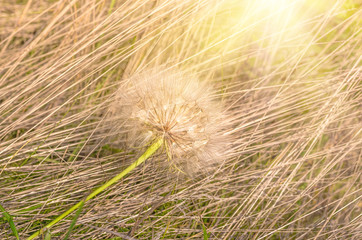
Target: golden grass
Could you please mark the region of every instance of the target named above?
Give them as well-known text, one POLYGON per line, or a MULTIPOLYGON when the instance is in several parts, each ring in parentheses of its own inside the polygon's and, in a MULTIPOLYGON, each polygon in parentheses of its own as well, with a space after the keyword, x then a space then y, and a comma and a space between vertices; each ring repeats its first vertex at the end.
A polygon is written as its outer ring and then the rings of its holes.
MULTIPOLYGON (((144 148, 130 147, 123 136, 129 133, 126 127, 114 131, 114 118, 107 114, 119 86, 139 72, 163 65, 192 72, 215 88, 214 97, 224 105, 228 112, 230 150, 226 151, 216 170, 193 178, 170 173, 169 169, 160 167, 160 162, 168 160, 164 154, 159 154, 105 192, 85 204, 70 239, 177 239, 199 239, 207 236, 211 239, 361 239, 361 231, 361 166, 361 101, 361 1, 347 0, 343 1, 279 0, 272 4, 267 1, 165 0, 128 0, 122 1, 94 0, 24 1, 0 0, 0 203, 13 218, 21 239, 28 237, 86 196, 95 188, 110 179, 140 156, 144 148)), ((72 221, 71 217, 50 228, 51 235, 64 237, 72 221)), ((0 239, 14 238, 8 224, 4 220, 0 232, 0 239)))

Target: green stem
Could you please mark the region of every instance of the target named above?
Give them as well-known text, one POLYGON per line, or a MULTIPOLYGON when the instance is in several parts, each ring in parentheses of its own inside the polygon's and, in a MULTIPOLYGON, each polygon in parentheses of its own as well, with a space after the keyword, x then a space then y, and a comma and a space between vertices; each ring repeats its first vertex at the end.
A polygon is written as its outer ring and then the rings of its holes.
POLYGON ((93 198, 101 192, 119 180, 131 171, 136 167, 142 163, 147 159, 154 153, 157 151, 162 144, 163 143, 163 139, 159 139, 151 145, 139 158, 123 171, 113 178, 95 190, 90 194, 86 197, 86 199, 79 202, 71 208, 66 211, 44 227, 30 236, 27 240, 31 240, 38 236, 41 233, 46 229, 48 229, 77 209, 83 204, 89 200, 93 198))

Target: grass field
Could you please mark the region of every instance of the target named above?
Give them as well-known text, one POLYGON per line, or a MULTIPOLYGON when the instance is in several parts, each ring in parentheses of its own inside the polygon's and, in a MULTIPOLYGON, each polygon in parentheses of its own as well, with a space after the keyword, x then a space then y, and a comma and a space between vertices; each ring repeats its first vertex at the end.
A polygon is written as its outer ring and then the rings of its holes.
POLYGON ((226 239, 362 239, 362 84, 362 0, 69 0, 0 0, 0 213, 0 239, 27 239, 41 229, 38 239, 226 239), (163 139, 161 147, 141 165, 50 228, 44 227, 130 165, 147 150, 157 137, 163 139))

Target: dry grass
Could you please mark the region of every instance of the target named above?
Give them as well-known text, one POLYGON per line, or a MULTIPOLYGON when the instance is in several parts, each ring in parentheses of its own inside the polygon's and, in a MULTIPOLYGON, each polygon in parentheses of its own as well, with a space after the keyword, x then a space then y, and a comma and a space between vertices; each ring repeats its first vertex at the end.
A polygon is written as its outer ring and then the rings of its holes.
MULTIPOLYGON (((361 0, 327 1, 296 0, 270 5, 267 1, 165 0, 119 1, 97 0, 24 1, 0 0, 0 204, 12 215, 22 240, 36 231, 123 169, 142 153, 143 149, 128 146, 122 136, 128 130, 113 131, 115 122, 107 113, 120 84, 142 70, 164 65, 192 72, 216 88, 215 96, 229 112, 231 150, 226 152, 216 171, 191 178, 171 173, 158 165, 168 158, 161 152, 108 190, 86 204, 70 239, 206 239, 205 229, 209 239, 362 239, 361 128, 361 52, 361 0)), ((72 221, 71 216, 50 229, 53 236, 64 236, 72 221)), ((8 224, 4 220, 0 232, 0 239, 14 239, 8 224)))

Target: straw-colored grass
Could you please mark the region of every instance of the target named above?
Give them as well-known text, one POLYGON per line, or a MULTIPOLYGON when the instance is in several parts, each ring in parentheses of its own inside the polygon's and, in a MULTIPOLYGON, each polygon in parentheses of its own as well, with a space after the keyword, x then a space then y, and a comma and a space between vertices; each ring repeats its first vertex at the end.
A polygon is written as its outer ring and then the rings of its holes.
MULTIPOLYGON (((21 240, 25 239, 49 223, 134 162, 145 151, 145 146, 131 146, 125 137, 131 131, 117 122, 117 116, 108 113, 121 85, 139 73, 162 66, 189 72, 213 88, 213 98, 227 110, 227 150, 212 170, 191 176, 173 172, 162 164, 168 157, 160 151, 120 181, 85 203, 68 239, 362 239, 361 126, 361 68, 362 38, 361 25, 362 4, 360 0, 290 0, 219 0, 58 0, 0 0, 0 204, 6 213, 0 221, 0 239, 16 239, 9 224, 10 215, 21 240)), ((74 214, 48 229, 53 239, 64 238, 72 222, 74 214)))

